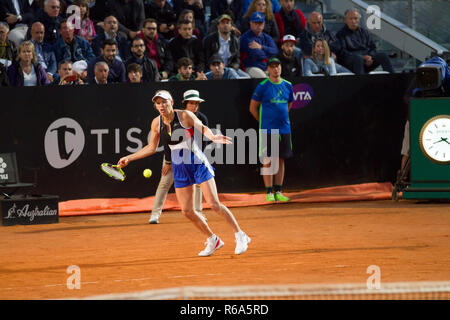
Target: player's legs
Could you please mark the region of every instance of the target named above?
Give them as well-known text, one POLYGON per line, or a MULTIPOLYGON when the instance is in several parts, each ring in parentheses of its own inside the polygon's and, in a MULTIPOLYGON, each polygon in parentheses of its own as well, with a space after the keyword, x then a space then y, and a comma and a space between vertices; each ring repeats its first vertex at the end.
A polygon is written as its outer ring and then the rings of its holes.
POLYGON ((202 193, 201 186, 197 184, 194 184, 193 187, 193 199, 194 211, 198 214, 204 216, 202 212, 202 193))
POLYGON ((213 233, 205 221, 194 211, 193 198, 193 186, 191 185, 186 187, 180 188, 175 188, 176 195, 179 203, 181 207, 182 214, 186 217, 193 222, 196 227, 209 238, 213 235, 213 233))
POLYGON ((235 254, 241 254, 248 250, 248 245, 251 241, 250 237, 245 233, 241 230, 233 214, 225 205, 221 204, 218 197, 217 190, 214 178, 212 178, 200 184, 204 193, 203 194, 207 202, 211 205, 212 209, 218 213, 223 216, 228 223, 233 229, 235 234, 236 242, 235 254))
MULTIPOLYGON (((158 223, 159 218, 162 213, 162 209, 166 199, 168 193, 173 183, 174 183, 173 172, 171 169, 166 175, 162 175, 159 182, 156 193, 155 192, 154 202, 150 219, 148 223, 158 223)), ((164 159, 163 162, 164 165, 164 159)))
POLYGON ((233 229, 235 233, 241 230, 233 214, 227 207, 220 203, 218 196, 217 191, 216 183, 214 178, 212 178, 200 184, 206 201, 210 204, 212 209, 219 214, 224 217, 227 222, 233 229))

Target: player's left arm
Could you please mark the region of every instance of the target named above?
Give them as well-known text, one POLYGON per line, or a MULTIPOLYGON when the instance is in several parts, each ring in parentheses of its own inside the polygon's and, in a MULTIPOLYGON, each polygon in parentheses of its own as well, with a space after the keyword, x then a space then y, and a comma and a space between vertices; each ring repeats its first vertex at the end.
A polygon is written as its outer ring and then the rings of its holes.
POLYGON ((200 132, 206 137, 212 141, 216 143, 229 144, 231 144, 231 138, 224 136, 221 134, 214 134, 211 130, 210 128, 203 124, 201 120, 193 113, 192 112, 187 110, 183 110, 182 119, 185 121, 183 121, 188 127, 192 127, 192 126, 200 132))

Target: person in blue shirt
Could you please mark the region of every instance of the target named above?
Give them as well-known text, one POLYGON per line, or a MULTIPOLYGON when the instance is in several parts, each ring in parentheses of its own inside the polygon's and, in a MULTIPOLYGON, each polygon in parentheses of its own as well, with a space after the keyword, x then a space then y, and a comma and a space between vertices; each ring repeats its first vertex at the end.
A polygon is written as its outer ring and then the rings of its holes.
POLYGON ((73 62, 83 60, 87 62, 91 61, 95 57, 90 44, 88 41, 81 37, 74 35, 74 28, 67 20, 63 20, 60 24, 60 35, 61 35, 54 45, 53 48, 55 55, 57 63, 58 63, 64 60, 69 60, 73 62))
POLYGON ((218 54, 212 56, 209 62, 210 71, 205 74, 206 78, 209 80, 225 80, 238 79, 240 78, 236 71, 234 69, 226 67, 223 60, 218 54))
POLYGON ((292 157, 291 126, 290 128, 289 112, 294 101, 293 88, 292 84, 281 77, 281 73, 282 69, 280 60, 275 57, 269 59, 267 68, 269 77, 261 82, 253 92, 250 104, 249 111, 259 123, 259 143, 260 147, 259 156, 263 163, 263 167, 261 173, 267 192, 266 201, 270 202, 279 201, 285 202, 291 200, 282 194, 282 187, 284 179, 285 167, 284 159, 292 157))
POLYGON ((255 11, 250 18, 250 29, 241 36, 240 41, 241 62, 245 69, 244 71, 248 73, 252 78, 263 78, 267 77, 265 72, 267 67, 267 60, 278 54, 278 49, 272 38, 267 34, 263 32, 265 20, 264 14, 255 11))

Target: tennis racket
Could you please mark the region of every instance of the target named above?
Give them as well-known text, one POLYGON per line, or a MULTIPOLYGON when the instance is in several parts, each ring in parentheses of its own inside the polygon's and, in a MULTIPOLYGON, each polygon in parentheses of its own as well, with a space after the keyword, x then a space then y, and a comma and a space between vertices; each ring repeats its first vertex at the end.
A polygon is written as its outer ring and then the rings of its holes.
POLYGON ((101 166, 101 170, 104 172, 110 177, 117 180, 124 181, 126 177, 126 176, 122 169, 117 166, 118 165, 114 165, 107 163, 102 163, 101 166))

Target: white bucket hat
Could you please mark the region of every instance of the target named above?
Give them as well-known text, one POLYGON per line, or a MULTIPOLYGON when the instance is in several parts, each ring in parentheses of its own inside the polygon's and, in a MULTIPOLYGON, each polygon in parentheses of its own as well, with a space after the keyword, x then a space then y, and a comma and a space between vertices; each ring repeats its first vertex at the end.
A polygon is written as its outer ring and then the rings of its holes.
POLYGON ((196 101, 203 102, 206 100, 201 99, 199 93, 199 91, 195 90, 189 90, 185 92, 184 91, 183 97, 183 101, 181 102, 190 101, 196 101))
POLYGON ((171 95, 168 91, 164 90, 161 90, 157 91, 152 99, 153 103, 157 97, 160 97, 166 100, 173 100, 173 99, 171 95))

